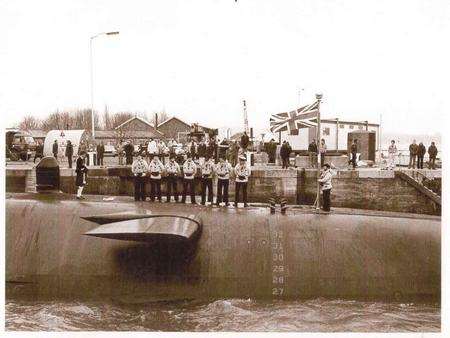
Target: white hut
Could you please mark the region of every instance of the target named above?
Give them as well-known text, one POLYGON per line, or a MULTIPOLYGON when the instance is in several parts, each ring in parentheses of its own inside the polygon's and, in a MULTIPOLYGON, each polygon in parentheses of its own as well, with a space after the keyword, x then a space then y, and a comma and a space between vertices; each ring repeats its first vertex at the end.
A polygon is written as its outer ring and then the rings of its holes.
POLYGON ((53 156, 53 144, 55 140, 57 140, 58 146, 58 158, 63 158, 65 155, 66 146, 68 141, 70 140, 73 146, 73 152, 75 156, 78 152, 78 147, 82 141, 87 141, 88 135, 85 130, 52 130, 47 133, 45 138, 44 147, 44 156, 53 156))

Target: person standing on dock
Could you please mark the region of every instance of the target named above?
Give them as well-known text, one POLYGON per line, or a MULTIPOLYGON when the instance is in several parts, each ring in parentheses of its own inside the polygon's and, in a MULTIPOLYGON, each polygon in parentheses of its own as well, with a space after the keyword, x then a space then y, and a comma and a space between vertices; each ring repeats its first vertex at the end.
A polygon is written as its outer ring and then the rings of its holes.
POLYGON ((352 144, 351 145, 350 149, 351 155, 350 153, 351 157, 349 161, 349 165, 351 162, 352 166, 352 169, 355 170, 356 168, 356 164, 357 158, 356 160, 357 154, 357 139, 354 139, 352 144))
POLYGON ((219 162, 216 166, 216 172, 218 177, 217 188, 217 196, 216 205, 219 206, 223 201, 227 207, 229 205, 229 184, 230 174, 232 171, 232 165, 226 161, 224 157, 220 157, 219 162))
POLYGON ((135 201, 141 201, 139 200, 145 201, 146 196, 145 191, 145 177, 148 170, 148 166, 147 162, 143 159, 141 155, 138 155, 136 160, 133 161, 131 169, 134 176, 134 197, 135 201))
POLYGON ((67 143, 65 151, 65 156, 66 156, 68 160, 68 164, 69 168, 72 168, 73 149, 73 146, 70 140, 68 140, 67 143))
POLYGON ((76 161, 76 178, 77 194, 76 198, 79 199, 85 199, 82 195, 82 193, 83 189, 86 184, 86 177, 88 170, 88 169, 85 164, 84 160, 86 155, 86 152, 82 151, 83 152, 80 152, 76 161))
POLYGON ((57 140, 54 140, 54 142, 52 146, 52 151, 53 155, 55 158, 56 160, 58 156, 58 144, 57 140))
POLYGON ((292 149, 287 141, 285 140, 282 145, 280 151, 280 156, 282 160, 282 169, 288 169, 289 167, 289 160, 290 154, 292 151, 292 149))
POLYGON ((418 146, 417 159, 417 168, 419 169, 423 169, 423 166, 424 156, 426 152, 426 149, 422 142, 420 142, 418 146))
POLYGON ((117 145, 117 152, 119 163, 119 165, 123 165, 123 155, 124 151, 123 146, 123 141, 121 140, 120 139, 117 145))
POLYGON ((317 154, 318 150, 317 145, 315 139, 313 139, 311 143, 310 143, 308 147, 309 163, 311 168, 316 168, 317 166, 317 154))
POLYGON ((214 166, 215 164, 213 159, 207 157, 205 161, 201 166, 201 204, 205 206, 206 198, 206 190, 208 190, 208 202, 213 203, 213 191, 212 178, 214 170, 214 166))
POLYGON ((178 192, 177 187, 178 179, 180 172, 180 168, 179 164, 175 161, 175 154, 171 154, 169 160, 169 161, 166 165, 167 181, 166 190, 166 194, 167 198, 166 202, 169 203, 171 199, 171 194, 173 189, 173 193, 175 201, 178 202, 178 192))
POLYGON ((103 166, 103 161, 104 157, 105 147, 103 141, 101 141, 99 145, 98 143, 96 150, 97 150, 97 165, 102 166, 103 166))
POLYGON ((183 190, 182 203, 186 203, 186 196, 188 192, 188 188, 189 189, 189 193, 191 197, 191 202, 192 204, 196 204, 195 197, 195 176, 197 169, 197 167, 192 158, 192 154, 188 152, 187 158, 184 164, 183 165, 183 190))
POLYGON ((435 147, 435 142, 431 142, 431 144, 428 149, 429 159, 429 168, 434 170, 435 168, 435 162, 437 155, 438 151, 436 145, 435 147))
POLYGON ((124 149, 124 150, 126 157, 126 165, 131 165, 133 161, 134 146, 133 145, 131 142, 131 140, 130 140, 125 144, 124 149))
POLYGON ((414 139, 412 144, 410 144, 409 149, 410 155, 408 169, 415 169, 416 165, 416 157, 418 153, 418 146, 415 139, 414 139))
POLYGON ((388 169, 390 170, 394 170, 396 166, 396 158, 398 151, 394 140, 391 140, 391 144, 388 149, 388 169))
POLYGON ((239 202, 239 193, 241 189, 242 191, 244 207, 248 207, 247 200, 247 191, 248 179, 251 173, 251 169, 247 165, 245 156, 239 156, 239 164, 235 168, 235 176, 236 174, 235 183, 236 181, 235 189, 235 201, 234 206, 237 207, 239 202))
POLYGON ((331 171, 331 167, 329 164, 325 163, 323 166, 323 170, 320 177, 318 181, 321 187, 323 198, 323 211, 328 212, 330 212, 331 202, 332 177, 335 173, 331 171))
POLYGON ((159 159, 158 155, 154 155, 152 160, 150 161, 148 171, 149 169, 150 175, 150 199, 153 203, 155 200, 155 193, 158 200, 160 202, 162 202, 161 185, 161 175, 164 169, 164 167, 162 163, 159 159))
POLYGON ((38 140, 38 141, 35 152, 33 161, 35 164, 36 159, 38 158, 42 159, 43 157, 43 152, 44 146, 42 142, 43 141, 38 140))

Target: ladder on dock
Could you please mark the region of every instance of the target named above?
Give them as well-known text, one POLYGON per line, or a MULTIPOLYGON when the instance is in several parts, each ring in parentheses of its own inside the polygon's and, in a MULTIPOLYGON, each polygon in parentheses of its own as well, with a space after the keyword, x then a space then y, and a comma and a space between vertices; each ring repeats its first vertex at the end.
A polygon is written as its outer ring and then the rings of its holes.
POLYGON ((424 181, 428 179, 427 176, 418 170, 404 171, 395 171, 395 175, 405 181, 427 197, 440 207, 441 205, 441 197, 433 191, 424 185, 424 181))

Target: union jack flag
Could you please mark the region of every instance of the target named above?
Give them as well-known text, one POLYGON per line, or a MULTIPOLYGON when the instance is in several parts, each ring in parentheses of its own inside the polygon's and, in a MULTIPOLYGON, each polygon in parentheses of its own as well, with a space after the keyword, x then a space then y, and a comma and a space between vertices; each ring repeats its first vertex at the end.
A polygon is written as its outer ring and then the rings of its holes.
POLYGON ((271 132, 288 131, 292 135, 298 135, 299 129, 302 128, 308 128, 317 126, 318 108, 318 103, 316 100, 314 103, 309 105, 298 108, 297 110, 275 114, 272 115, 270 119, 270 128, 271 132))

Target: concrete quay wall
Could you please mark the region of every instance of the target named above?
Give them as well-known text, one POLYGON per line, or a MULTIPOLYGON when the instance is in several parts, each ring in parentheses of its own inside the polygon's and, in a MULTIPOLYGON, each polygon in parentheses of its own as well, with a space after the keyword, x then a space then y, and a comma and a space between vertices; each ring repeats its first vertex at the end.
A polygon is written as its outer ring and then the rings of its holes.
MULTIPOLYGON (((375 170, 339 171, 333 179, 332 206, 339 207, 427 214, 435 215, 440 213, 429 199, 407 183, 395 176, 393 171, 383 171, 375 170)), ((309 169, 292 169, 286 170, 270 167, 253 167, 248 187, 248 197, 250 202, 267 202, 269 198, 286 198, 289 204, 301 204, 308 205, 313 204, 316 196, 316 171, 309 169)), ((134 193, 133 178, 129 167, 112 167, 108 168, 90 168, 84 194, 90 194, 121 196, 132 196, 134 193)), ((25 192, 27 188, 27 180, 33 169, 6 169, 6 192, 25 192)), ((73 169, 61 168, 60 173, 60 188, 62 192, 75 194, 76 190, 75 183, 75 173, 73 169)), ((230 201, 234 201, 234 182, 233 179, 230 183, 230 201)), ((201 193, 200 180, 196 181, 197 196, 201 193)), ((150 192, 150 187, 148 182, 146 188, 147 196, 150 192)), ((178 186, 178 192, 182 191, 181 179, 178 186)), ((215 181, 213 188, 215 196, 217 189, 215 181)), ((162 189, 164 195, 165 189, 164 178, 162 189)), ((196 201, 200 201, 199 196, 196 201)))

